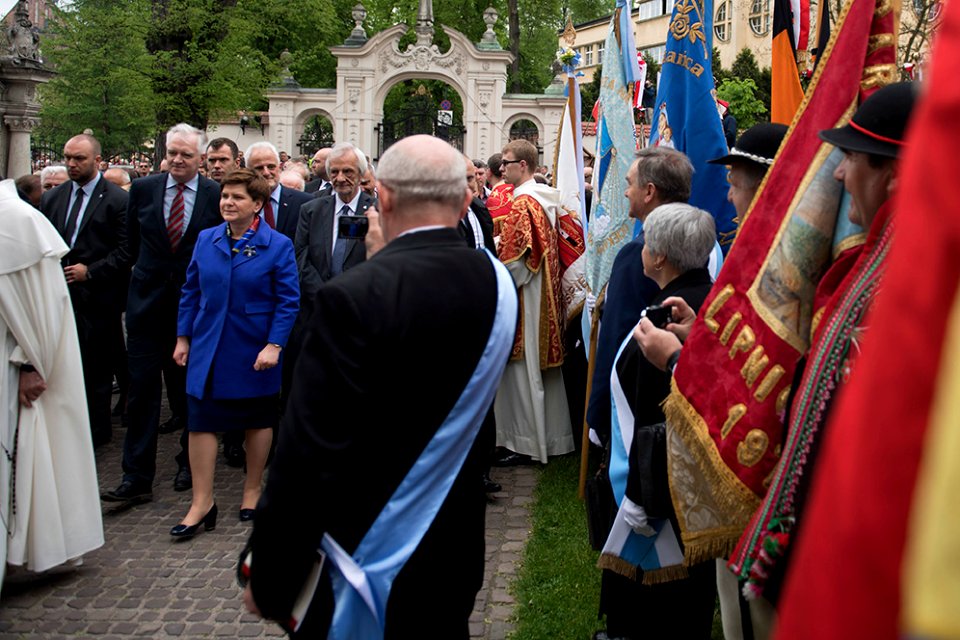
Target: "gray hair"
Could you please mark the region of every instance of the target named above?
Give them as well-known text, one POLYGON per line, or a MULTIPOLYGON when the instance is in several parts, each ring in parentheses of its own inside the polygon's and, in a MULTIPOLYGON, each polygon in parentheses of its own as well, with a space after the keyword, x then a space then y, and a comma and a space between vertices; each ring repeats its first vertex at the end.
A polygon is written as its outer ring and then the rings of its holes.
POLYGON ((197 150, 199 155, 204 155, 207 144, 207 138, 205 132, 186 123, 179 123, 169 129, 166 135, 166 145, 169 146, 173 138, 179 136, 196 136, 197 140, 197 150))
POLYGON ((453 208, 459 213, 464 204, 467 187, 466 181, 467 159, 459 151, 448 145, 443 152, 427 158, 410 156, 392 147, 383 154, 378 165, 379 181, 394 193, 398 210, 425 202, 434 202, 453 208))
POLYGON ((55 165, 50 165, 42 169, 40 173, 41 182, 45 181, 51 175, 59 173, 68 174, 67 168, 65 166, 55 165))
POLYGON ((651 182, 656 187, 659 198, 663 203, 678 202, 685 202, 690 198, 692 179, 694 169, 690 161, 685 154, 667 147, 653 147, 649 146, 641 149, 637 154, 638 163, 637 168, 639 187, 651 182))
POLYGON ((276 146, 267 141, 259 141, 248 146, 244 154, 245 159, 248 161, 252 153, 258 150, 265 149, 270 151, 276 159, 278 164, 280 163, 279 154, 276 146))
POLYGON ((655 208, 643 223, 644 241, 649 252, 665 258, 667 262, 683 273, 693 269, 705 267, 716 240, 716 230, 713 217, 705 211, 684 203, 670 203, 655 208))
POLYGON ((351 152, 356 156, 358 173, 362 176, 367 170, 367 163, 365 154, 354 145, 348 142, 342 142, 334 145, 326 159, 325 166, 329 177, 330 166, 331 162, 344 156, 351 152))

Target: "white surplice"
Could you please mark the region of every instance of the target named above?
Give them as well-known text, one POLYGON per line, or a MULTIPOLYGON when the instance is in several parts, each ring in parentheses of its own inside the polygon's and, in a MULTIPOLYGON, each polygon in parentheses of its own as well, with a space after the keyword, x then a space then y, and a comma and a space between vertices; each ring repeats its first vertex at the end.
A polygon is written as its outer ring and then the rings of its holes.
POLYGON ((0 181, 0 348, 5 362, 0 363, 0 393, 6 409, 0 416, 0 515, 7 531, 7 545, 0 545, 6 563, 0 563, 0 573, 7 563, 41 572, 75 559, 104 544, 97 476, 84 389, 79 347, 73 311, 60 260, 69 250, 50 222, 18 196, 12 180, 0 181), (19 366, 25 362, 34 366, 48 387, 29 409, 18 404, 19 366))
MULTIPOLYGON (((523 322, 523 360, 510 361, 505 370, 494 404, 497 432, 497 444, 518 453, 527 455, 545 464, 549 456, 561 455, 574 450, 574 443, 569 412, 561 369, 557 367, 541 370, 539 337, 541 294, 543 283, 543 270, 534 274, 526 265, 524 260, 517 260, 506 265, 519 289, 522 300, 523 322)), ((515 187, 514 196, 531 195, 541 205, 551 226, 556 226, 560 195, 557 190, 531 180, 515 187)))

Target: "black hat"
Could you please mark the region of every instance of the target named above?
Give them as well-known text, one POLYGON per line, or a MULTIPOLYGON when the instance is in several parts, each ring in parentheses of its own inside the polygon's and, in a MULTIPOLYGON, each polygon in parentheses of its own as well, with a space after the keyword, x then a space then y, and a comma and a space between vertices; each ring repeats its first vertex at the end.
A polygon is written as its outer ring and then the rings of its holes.
POLYGON ((849 123, 843 127, 821 131, 819 135, 821 139, 844 150, 896 158, 901 150, 906 127, 915 102, 915 95, 911 82, 901 82, 888 85, 878 90, 860 105, 849 123))
POLYGON ((727 165, 740 161, 746 161, 764 165, 772 165, 777 152, 788 129, 786 125, 773 123, 760 123, 743 132, 728 155, 708 161, 709 163, 727 165))

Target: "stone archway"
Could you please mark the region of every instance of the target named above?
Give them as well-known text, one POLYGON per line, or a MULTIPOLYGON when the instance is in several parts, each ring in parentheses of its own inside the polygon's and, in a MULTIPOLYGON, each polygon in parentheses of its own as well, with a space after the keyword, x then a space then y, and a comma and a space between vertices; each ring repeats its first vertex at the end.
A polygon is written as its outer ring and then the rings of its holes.
MULTIPOLYGON (((296 126, 305 120, 302 114, 310 110, 324 110, 330 114, 336 141, 349 141, 370 155, 376 155, 378 147, 378 127, 383 118, 383 104, 389 90, 397 83, 409 79, 440 80, 454 89, 463 101, 464 151, 472 157, 485 158, 500 150, 510 136, 503 123, 519 113, 530 114, 540 125, 544 158, 552 158, 564 100, 563 95, 506 95, 507 70, 513 56, 498 45, 488 20, 488 33, 480 43, 473 43, 463 34, 446 26, 442 27, 450 42, 450 48, 442 53, 432 41, 433 30, 432 3, 425 1, 416 27, 417 41, 401 51, 398 45, 410 28, 404 24, 398 24, 367 39, 356 14, 357 27, 343 46, 330 47, 330 51, 338 60, 336 90, 301 88, 287 72, 283 86, 272 89, 267 95, 270 100, 270 129, 267 136, 274 144, 293 148, 301 132, 296 126)), ((488 13, 496 20, 495 12, 489 8, 488 13)))

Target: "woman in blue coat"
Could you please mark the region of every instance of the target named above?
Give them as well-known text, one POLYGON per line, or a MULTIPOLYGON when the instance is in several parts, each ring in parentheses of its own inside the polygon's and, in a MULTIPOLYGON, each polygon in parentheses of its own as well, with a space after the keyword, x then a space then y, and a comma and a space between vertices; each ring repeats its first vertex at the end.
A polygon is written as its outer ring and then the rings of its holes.
POLYGON ((214 529, 218 515, 213 493, 213 481, 218 445, 216 432, 244 429, 247 469, 239 520, 251 520, 260 495, 263 472, 279 413, 278 399, 281 379, 280 357, 298 312, 299 288, 293 245, 287 237, 269 227, 258 213, 271 193, 267 182, 249 169, 238 169, 227 175, 221 185, 220 211, 225 223, 200 232, 181 296, 174 361, 187 369, 188 423, 191 471, 193 475, 192 506, 182 521, 170 531, 175 538, 192 538, 203 525, 206 530, 214 529))

